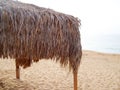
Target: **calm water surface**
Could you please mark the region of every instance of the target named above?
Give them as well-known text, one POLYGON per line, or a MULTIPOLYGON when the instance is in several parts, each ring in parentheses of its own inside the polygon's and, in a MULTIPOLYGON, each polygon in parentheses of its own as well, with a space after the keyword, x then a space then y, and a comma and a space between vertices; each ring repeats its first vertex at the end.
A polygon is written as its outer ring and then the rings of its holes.
POLYGON ((109 53, 115 53, 120 54, 120 35, 118 34, 112 34, 114 35, 110 34, 112 35, 103 35, 99 36, 101 35, 91 37, 90 39, 90 37, 85 39, 83 36, 82 44, 83 50, 91 50, 100 52, 109 53))

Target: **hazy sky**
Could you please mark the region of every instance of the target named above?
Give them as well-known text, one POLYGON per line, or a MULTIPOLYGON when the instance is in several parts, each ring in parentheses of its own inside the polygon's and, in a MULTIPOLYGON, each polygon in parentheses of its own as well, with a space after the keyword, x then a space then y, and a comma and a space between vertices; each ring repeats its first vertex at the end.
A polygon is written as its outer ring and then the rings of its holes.
POLYGON ((17 0, 20 1, 28 3, 31 3, 36 5, 42 7, 50 8, 60 12, 67 13, 65 14, 70 14, 81 19, 82 26, 81 27, 81 34, 84 39, 84 37, 87 38, 92 37, 97 35, 110 34, 120 34, 120 0, 17 0))
POLYGON ((83 26, 85 30, 86 28, 89 33, 92 32, 101 32, 106 33, 110 32, 115 33, 117 30, 120 34, 120 4, 120 0, 18 0, 20 1, 28 3, 32 3, 37 5, 41 7, 51 8, 52 9, 65 13, 73 15, 80 18, 82 22, 82 28, 83 26))

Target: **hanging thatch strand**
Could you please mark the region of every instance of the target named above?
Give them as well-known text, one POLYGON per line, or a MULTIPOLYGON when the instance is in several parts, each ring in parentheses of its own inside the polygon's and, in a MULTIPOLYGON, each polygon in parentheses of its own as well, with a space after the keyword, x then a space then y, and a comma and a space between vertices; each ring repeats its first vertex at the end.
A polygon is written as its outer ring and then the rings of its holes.
POLYGON ((0 0, 0 57, 4 57, 4 58, 9 56, 11 58, 17 59, 20 65, 24 67, 30 66, 32 62, 36 62, 40 59, 49 59, 49 58, 54 60, 59 61, 62 66, 66 66, 68 64, 73 71, 77 71, 78 67, 80 63, 81 55, 81 51, 80 36, 79 27, 80 23, 78 19, 72 16, 57 12, 53 11, 54 10, 38 7, 34 5, 21 3, 21 2, 9 0, 0 0))

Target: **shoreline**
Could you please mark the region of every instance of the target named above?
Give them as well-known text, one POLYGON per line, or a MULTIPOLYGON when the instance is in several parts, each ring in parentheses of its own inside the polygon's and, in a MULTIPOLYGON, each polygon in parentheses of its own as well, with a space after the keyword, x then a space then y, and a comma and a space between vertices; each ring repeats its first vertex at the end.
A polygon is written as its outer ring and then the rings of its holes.
POLYGON ((108 52, 97 51, 93 50, 88 50, 84 49, 81 51, 86 52, 91 52, 96 53, 103 54, 116 55, 120 55, 120 53, 116 53, 108 52))

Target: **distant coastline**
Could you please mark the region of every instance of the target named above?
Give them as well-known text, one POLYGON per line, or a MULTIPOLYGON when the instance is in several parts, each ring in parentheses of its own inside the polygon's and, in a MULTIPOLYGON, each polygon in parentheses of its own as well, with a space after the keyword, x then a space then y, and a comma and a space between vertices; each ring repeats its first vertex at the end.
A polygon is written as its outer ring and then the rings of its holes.
POLYGON ((83 40, 82 44, 83 50, 88 50, 100 52, 107 53, 120 54, 120 35, 118 34, 112 34, 110 35, 102 35, 94 36, 90 38, 83 39, 82 42, 83 40), (85 43, 84 41, 85 39, 85 43))
POLYGON ((82 52, 91 52, 96 53, 107 54, 116 55, 120 55, 120 53, 118 52, 110 52, 99 50, 101 51, 97 50, 92 50, 86 49, 82 49, 82 52))

